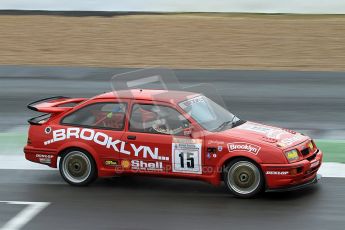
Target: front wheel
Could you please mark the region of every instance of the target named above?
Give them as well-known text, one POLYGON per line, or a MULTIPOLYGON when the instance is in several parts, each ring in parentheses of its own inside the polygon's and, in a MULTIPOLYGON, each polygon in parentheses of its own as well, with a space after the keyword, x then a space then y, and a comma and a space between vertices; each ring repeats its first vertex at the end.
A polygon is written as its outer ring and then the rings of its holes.
POLYGON ((251 198, 257 195, 263 191, 264 185, 264 180, 262 172, 258 166, 254 163, 246 159, 235 159, 228 164, 225 169, 224 176, 224 181, 227 187, 230 191, 232 193, 236 196, 242 198, 251 198))
POLYGON ((74 149, 69 151, 64 154, 60 160, 59 166, 59 170, 61 175, 65 181, 72 185, 79 186, 85 186, 89 184, 95 180, 97 176, 96 164, 91 156, 86 152, 78 149, 74 149))

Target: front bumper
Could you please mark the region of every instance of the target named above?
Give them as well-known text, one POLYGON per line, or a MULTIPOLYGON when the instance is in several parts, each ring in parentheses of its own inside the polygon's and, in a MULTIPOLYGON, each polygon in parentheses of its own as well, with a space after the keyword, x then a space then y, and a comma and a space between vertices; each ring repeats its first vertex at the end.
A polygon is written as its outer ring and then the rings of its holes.
POLYGON ((295 163, 289 164, 263 164, 262 168, 265 175, 267 191, 286 191, 299 189, 310 185, 316 183, 318 179, 317 172, 321 166, 323 154, 321 150, 316 150, 315 157, 311 160, 304 159, 304 160, 295 163))
POLYGON ((284 192, 293 191, 301 189, 303 189, 319 182, 320 179, 321 181, 322 176, 319 174, 317 174, 312 180, 306 183, 294 186, 284 188, 268 189, 267 188, 266 192, 284 192))

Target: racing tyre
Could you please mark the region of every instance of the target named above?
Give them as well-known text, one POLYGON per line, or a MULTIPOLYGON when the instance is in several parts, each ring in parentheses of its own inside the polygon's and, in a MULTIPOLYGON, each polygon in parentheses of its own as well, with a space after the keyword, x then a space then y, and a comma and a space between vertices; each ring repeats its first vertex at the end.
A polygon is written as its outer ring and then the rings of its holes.
POLYGON ((90 154, 85 151, 77 149, 73 149, 65 153, 60 160, 59 165, 59 170, 61 175, 66 182, 72 185, 79 186, 84 186, 88 185, 92 182, 97 178, 97 172, 96 165, 94 159, 90 155, 90 154))
POLYGON ((230 191, 232 193, 237 197, 242 198, 252 198, 262 192, 264 188, 264 178, 261 170, 257 164, 245 158, 239 158, 241 159, 236 159, 232 161, 225 167, 224 176, 224 181, 227 187, 230 191))

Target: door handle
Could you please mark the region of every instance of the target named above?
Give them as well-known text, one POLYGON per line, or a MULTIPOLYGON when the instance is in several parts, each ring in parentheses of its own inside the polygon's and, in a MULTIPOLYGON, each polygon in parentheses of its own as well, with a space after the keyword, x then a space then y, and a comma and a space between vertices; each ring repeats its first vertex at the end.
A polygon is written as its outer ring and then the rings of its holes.
POLYGON ((136 136, 132 135, 130 135, 126 137, 128 138, 126 139, 132 140, 136 140, 136 136))

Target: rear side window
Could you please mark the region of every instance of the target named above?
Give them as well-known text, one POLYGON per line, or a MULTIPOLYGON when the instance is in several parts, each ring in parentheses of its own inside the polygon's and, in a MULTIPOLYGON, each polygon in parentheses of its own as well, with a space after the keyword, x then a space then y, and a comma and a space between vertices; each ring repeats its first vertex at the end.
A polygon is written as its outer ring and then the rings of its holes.
POLYGON ((125 121, 125 116, 127 107, 127 103, 96 103, 94 104, 88 105, 68 115, 62 119, 62 124, 86 127, 109 129, 119 130, 123 130, 125 121))

